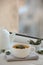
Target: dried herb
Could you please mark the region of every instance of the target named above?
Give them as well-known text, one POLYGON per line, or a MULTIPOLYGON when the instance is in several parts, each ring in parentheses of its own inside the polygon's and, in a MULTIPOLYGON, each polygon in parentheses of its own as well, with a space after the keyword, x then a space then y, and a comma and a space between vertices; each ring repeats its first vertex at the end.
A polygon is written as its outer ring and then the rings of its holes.
POLYGON ((5 51, 5 49, 3 49, 0 51, 4 53, 5 51))
POLYGON ((7 50, 6 55, 10 55, 11 53, 12 52, 8 51, 7 50))
POLYGON ((43 50, 38 50, 37 53, 42 54, 43 54, 43 50))
POLYGON ((37 41, 35 42, 32 40, 31 39, 29 43, 32 45, 37 45, 41 44, 41 39, 37 39, 37 41))

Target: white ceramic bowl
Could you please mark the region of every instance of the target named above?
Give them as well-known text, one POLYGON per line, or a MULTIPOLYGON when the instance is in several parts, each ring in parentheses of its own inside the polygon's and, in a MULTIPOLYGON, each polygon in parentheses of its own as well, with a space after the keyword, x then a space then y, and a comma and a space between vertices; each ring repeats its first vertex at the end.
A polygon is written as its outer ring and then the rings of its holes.
MULTIPOLYGON (((22 45, 26 45, 31 46, 29 48, 21 49, 17 49, 12 47, 11 50, 13 55, 20 58, 23 58, 27 56, 31 53, 31 49, 32 49, 31 45, 27 44, 23 44, 25 43, 21 44, 22 45)), ((20 45, 19 42, 18 44, 20 45)), ((16 45, 16 44, 15 43, 15 45, 16 45)))

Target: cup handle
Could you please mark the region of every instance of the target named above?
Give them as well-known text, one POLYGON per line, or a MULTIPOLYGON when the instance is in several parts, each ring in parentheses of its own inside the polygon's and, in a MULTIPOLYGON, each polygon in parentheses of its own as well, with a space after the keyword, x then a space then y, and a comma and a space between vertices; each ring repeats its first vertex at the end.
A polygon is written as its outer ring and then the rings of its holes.
POLYGON ((31 52, 35 52, 35 47, 31 47, 31 52))

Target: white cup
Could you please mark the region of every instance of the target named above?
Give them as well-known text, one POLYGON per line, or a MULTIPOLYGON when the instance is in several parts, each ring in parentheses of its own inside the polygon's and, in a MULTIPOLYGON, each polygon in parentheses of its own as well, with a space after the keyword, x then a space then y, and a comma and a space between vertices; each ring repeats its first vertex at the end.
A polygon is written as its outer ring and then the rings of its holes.
POLYGON ((13 45, 12 44, 11 50, 12 54, 16 57, 21 58, 23 58, 29 55, 30 55, 30 54, 32 51, 32 46, 28 44, 22 43, 17 43, 13 45), (28 48, 21 49, 13 48, 14 45, 21 45, 19 44, 28 46, 28 48))

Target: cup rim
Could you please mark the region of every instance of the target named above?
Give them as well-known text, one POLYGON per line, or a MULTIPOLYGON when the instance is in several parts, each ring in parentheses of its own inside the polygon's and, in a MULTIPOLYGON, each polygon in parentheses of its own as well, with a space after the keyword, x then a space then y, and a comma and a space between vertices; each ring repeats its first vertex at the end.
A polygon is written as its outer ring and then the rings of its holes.
MULTIPOLYGON (((21 50, 30 49, 31 47, 31 45, 25 44, 21 44, 22 45, 26 45, 30 47, 22 49, 18 48, 13 48, 13 46, 12 44, 12 49, 21 50)), ((13 45, 17 45, 17 44, 20 45, 19 43, 15 44, 13 45)))

